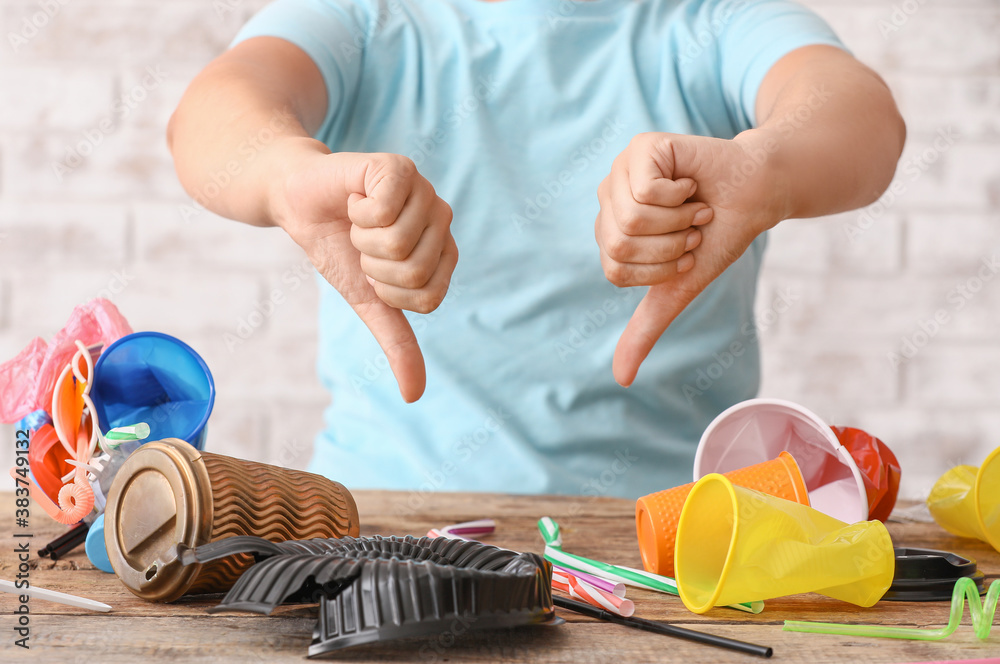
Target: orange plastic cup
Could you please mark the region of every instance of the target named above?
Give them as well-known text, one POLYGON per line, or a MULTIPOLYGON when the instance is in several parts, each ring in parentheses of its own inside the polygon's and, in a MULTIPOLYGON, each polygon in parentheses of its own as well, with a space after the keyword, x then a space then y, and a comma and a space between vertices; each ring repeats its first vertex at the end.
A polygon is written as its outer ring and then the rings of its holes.
MULTIPOLYGON (((683 505, 695 482, 648 495, 638 499, 636 507, 636 526, 639 545, 644 567, 649 572, 670 577, 674 577, 674 552, 677 527, 683 505)), ((808 492, 801 472, 793 456, 786 451, 782 451, 777 458, 757 464, 728 472, 724 474, 733 484, 809 506, 808 492)))

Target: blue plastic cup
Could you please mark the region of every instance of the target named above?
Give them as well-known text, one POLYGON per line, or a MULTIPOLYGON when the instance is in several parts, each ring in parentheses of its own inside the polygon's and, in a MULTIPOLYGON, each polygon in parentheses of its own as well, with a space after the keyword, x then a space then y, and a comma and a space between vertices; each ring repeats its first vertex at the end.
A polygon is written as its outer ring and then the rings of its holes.
POLYGON ((206 363, 193 349, 178 339, 158 332, 138 332, 119 339, 106 348, 96 362, 90 394, 93 401, 100 429, 105 434, 112 428, 146 422, 150 428, 149 440, 177 438, 187 441, 199 450, 204 448, 208 420, 213 407, 215 395, 214 380, 206 363))

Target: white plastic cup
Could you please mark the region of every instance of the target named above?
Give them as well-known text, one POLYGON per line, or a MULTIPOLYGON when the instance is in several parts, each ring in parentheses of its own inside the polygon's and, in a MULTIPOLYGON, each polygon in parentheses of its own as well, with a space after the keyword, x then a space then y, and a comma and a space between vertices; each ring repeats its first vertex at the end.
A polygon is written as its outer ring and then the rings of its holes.
POLYGON ((788 451, 795 459, 802 473, 812 507, 832 517, 848 523, 869 520, 869 507, 862 474, 848 450, 840 444, 830 427, 811 411, 793 402, 775 399, 751 399, 732 406, 717 417, 706 429, 699 443, 694 462, 694 481, 710 473, 724 473, 775 458, 782 451, 788 451))

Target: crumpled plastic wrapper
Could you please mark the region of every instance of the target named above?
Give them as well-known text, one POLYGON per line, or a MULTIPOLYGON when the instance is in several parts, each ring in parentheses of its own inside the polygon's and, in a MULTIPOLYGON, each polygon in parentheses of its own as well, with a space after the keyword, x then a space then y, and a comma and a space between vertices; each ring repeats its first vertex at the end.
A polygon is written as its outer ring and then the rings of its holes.
POLYGON ((897 498, 901 474, 899 462, 888 446, 879 439, 859 429, 835 426, 831 428, 841 444, 848 450, 862 474, 869 505, 869 518, 885 522, 891 513, 897 498))
POLYGON ((133 333, 131 327, 113 303, 103 298, 97 298, 75 308, 64 328, 47 343, 42 338, 36 338, 12 360, 0 365, 0 422, 12 423, 40 408, 50 409, 53 387, 60 373, 69 362, 76 351, 75 341, 79 340, 86 346, 101 344, 105 346, 121 337, 133 333))

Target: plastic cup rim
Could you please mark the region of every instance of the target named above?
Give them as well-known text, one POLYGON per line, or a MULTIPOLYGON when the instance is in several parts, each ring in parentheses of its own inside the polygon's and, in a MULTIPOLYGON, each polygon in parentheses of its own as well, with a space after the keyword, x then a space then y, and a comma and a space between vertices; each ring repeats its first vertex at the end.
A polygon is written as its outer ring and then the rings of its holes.
POLYGON ((796 496, 796 502, 807 506, 811 506, 809 496, 808 487, 806 486, 797 462, 792 454, 786 450, 782 450, 775 459, 780 461, 790 477, 796 496), (799 496, 800 490, 803 495, 799 496), (805 499, 804 504, 801 498, 805 499), (792 472, 793 468, 795 472, 792 472))
POLYGON ((187 434, 193 438, 196 432, 201 432, 206 428, 213 409, 216 392, 213 375, 204 359, 189 345, 180 339, 171 335, 154 331, 138 331, 121 337, 110 344, 103 350, 95 363, 90 382, 96 385, 99 371, 106 357, 110 356, 111 352, 120 345, 124 345, 130 341, 143 337, 157 338, 174 344, 187 351, 202 369, 208 383, 208 405, 205 414, 195 427, 187 434))
POLYGON ((647 550, 648 546, 645 545, 640 524, 642 522, 646 528, 651 524, 645 522, 651 521, 648 510, 640 498, 637 502, 636 522, 637 540, 639 545, 640 555, 645 569, 654 573, 660 573, 659 569, 659 565, 652 565, 649 558, 652 558, 654 562, 658 562, 658 548, 647 557, 647 550))
MULTIPOLYGON (((709 425, 701 436, 696 452, 693 467, 694 482, 707 475, 702 468, 702 457, 708 440, 721 423, 743 410, 759 407, 779 407, 793 411, 816 427, 831 446, 831 451, 851 472, 854 478, 858 497, 858 503, 862 513, 855 518, 853 522, 868 520, 870 509, 862 473, 848 450, 839 443, 830 426, 809 409, 797 403, 785 399, 767 398, 753 398, 734 404, 718 415, 709 425), (704 473, 700 478, 699 472, 704 473)), ((710 472, 719 472, 717 468, 710 472)))
POLYGON ((677 583, 678 591, 684 604, 694 613, 702 614, 714 607, 722 591, 732 567, 732 561, 739 532, 738 504, 734 486, 730 480, 720 473, 709 473, 696 482, 683 506, 678 520, 677 539, 680 540, 680 524, 684 522, 684 516, 691 503, 691 498, 701 485, 721 481, 728 494, 733 517, 733 525, 725 560, 710 598, 702 604, 694 606, 685 592, 681 581, 682 575, 677 554, 679 547, 675 545, 675 557, 674 566, 677 583))
POLYGON ((1000 447, 996 447, 986 458, 980 465, 977 471, 974 489, 975 493, 975 515, 980 528, 984 534, 988 543, 998 551, 1000 551, 1000 534, 995 535, 987 527, 982 515, 982 511, 981 490, 984 484, 985 469, 1000 458, 1000 447))

